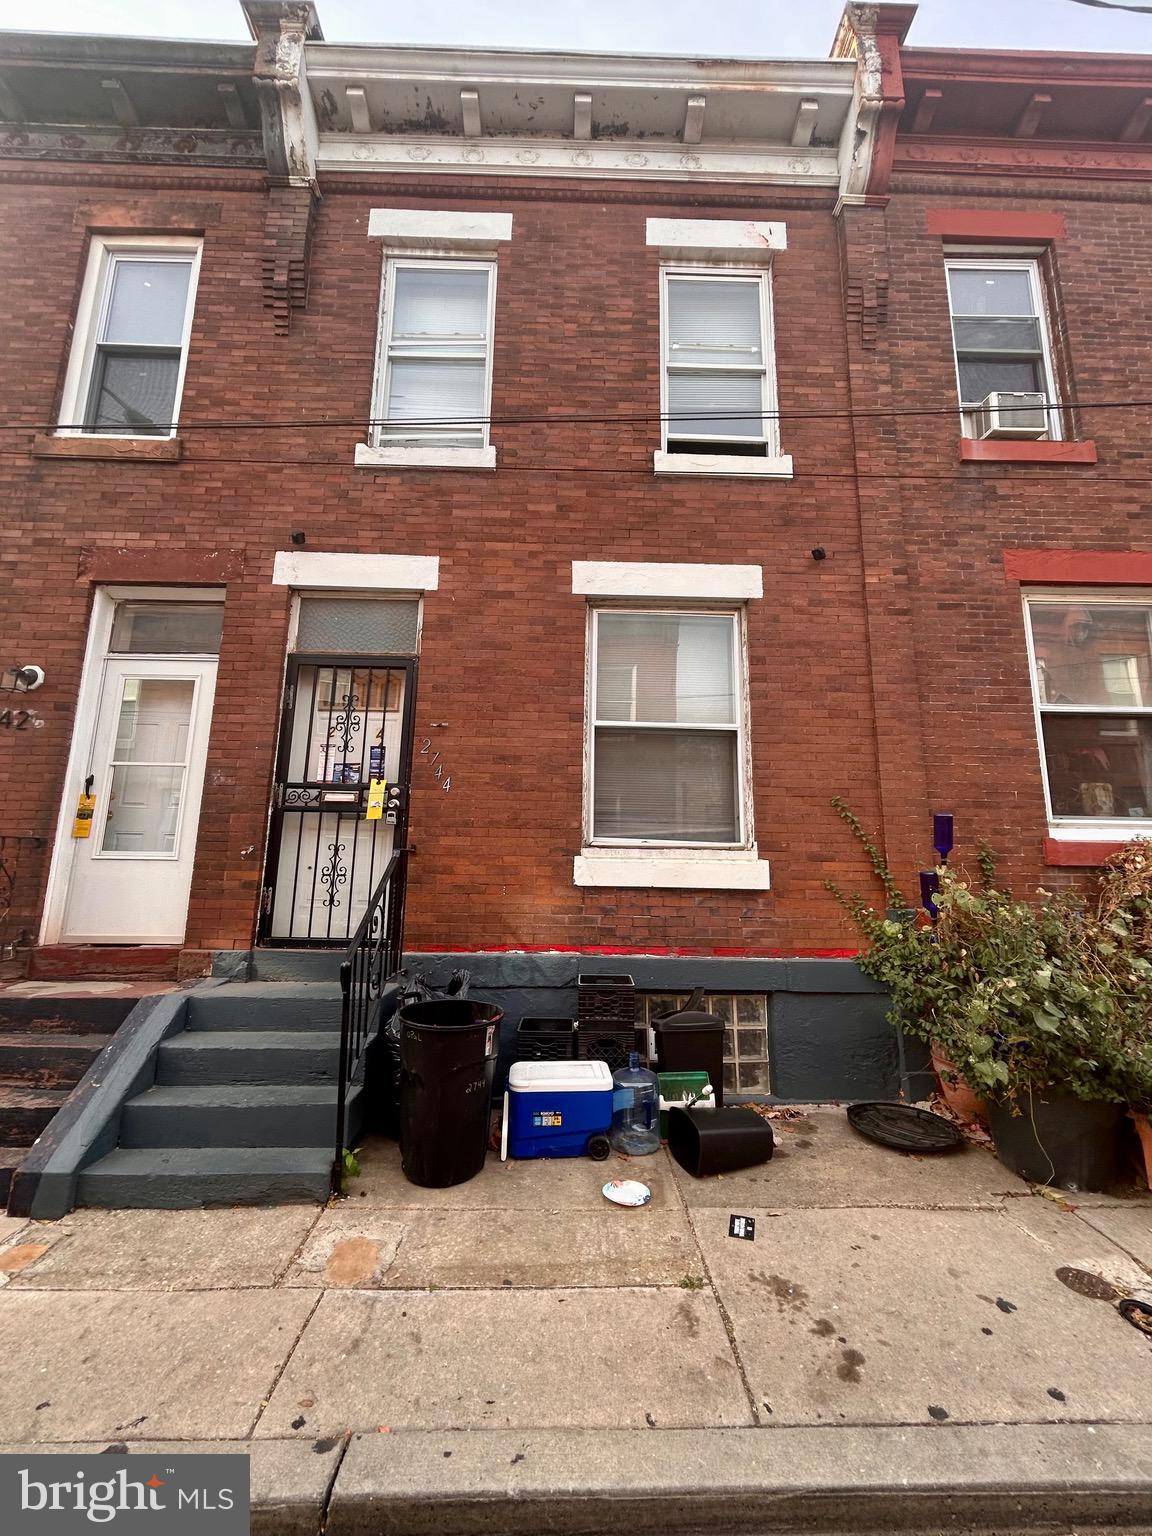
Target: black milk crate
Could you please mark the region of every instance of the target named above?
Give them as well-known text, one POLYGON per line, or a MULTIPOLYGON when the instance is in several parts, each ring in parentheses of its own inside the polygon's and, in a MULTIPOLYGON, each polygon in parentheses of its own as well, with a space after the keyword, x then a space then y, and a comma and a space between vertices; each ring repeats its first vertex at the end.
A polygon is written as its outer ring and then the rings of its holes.
POLYGON ((576 1020, 550 1017, 521 1017, 517 1028, 515 1046, 517 1060, 528 1061, 569 1060, 575 1058, 577 1051, 578 1028, 576 1020))
POLYGON ((612 1030, 634 1029, 637 1021, 637 1001, 634 979, 628 974, 612 974, 580 973, 577 978, 578 1018, 582 1029, 607 1027, 612 1030))
POLYGON ((579 1046, 581 1059, 605 1061, 613 1072, 628 1065, 630 1052, 641 1051, 636 1028, 626 1029, 591 1025, 579 1027, 579 1046))

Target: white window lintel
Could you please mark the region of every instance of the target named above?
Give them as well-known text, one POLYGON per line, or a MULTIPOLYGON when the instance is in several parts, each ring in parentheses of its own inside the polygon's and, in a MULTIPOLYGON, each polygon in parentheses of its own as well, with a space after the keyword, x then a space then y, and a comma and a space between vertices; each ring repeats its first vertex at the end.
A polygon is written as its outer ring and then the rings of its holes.
POLYGON ((655 450, 653 456, 653 471, 657 474, 721 477, 748 477, 789 479, 793 478, 793 460, 791 455, 753 456, 714 454, 693 454, 655 450))
POLYGON ((601 597, 694 599, 708 601, 738 601, 763 598, 762 566, 756 565, 684 564, 656 562, 572 561, 572 590, 574 594, 601 597))
POLYGON ((447 247, 469 251, 494 248, 499 242, 512 240, 512 213, 410 209, 372 208, 369 214, 368 236, 385 239, 392 248, 414 250, 436 250, 447 247))
POLYGON ((439 584, 439 558, 433 556, 280 551, 275 554, 272 584, 307 589, 338 589, 364 591, 376 590, 406 592, 435 591, 439 584))
POLYGON ((696 262, 703 261, 745 262, 761 266, 770 263, 774 253, 787 248, 786 225, 779 222, 746 221, 733 219, 713 220, 651 218, 646 221, 646 245, 658 247, 663 260, 696 262))

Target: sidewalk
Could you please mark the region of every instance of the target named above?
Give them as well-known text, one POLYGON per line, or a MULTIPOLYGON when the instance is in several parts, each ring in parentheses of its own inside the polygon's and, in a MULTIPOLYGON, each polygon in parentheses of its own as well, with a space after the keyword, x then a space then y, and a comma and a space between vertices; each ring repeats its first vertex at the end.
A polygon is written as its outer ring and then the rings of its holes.
POLYGON ((684 1513, 676 1530, 980 1527, 1005 1531, 1055 1518, 1080 1528, 1117 1519, 1152 1531, 1152 1345, 1106 1302, 1067 1287, 1056 1271, 1075 1268, 1152 1298, 1152 1198, 1039 1197, 977 1147, 946 1158, 907 1158, 856 1138, 837 1108, 776 1124, 780 1151, 768 1166, 721 1179, 693 1181, 663 1155, 630 1163, 490 1163, 472 1183, 432 1192, 406 1184, 390 1143, 368 1147, 348 1199, 338 1206, 172 1212, 78 1212, 55 1224, 0 1220, 0 1304, 5 1364, 0 1385, 0 1446, 156 1447, 173 1442, 233 1441, 253 1446, 254 1530, 317 1533, 325 1511, 329 1533, 528 1531, 552 1530, 670 1529, 669 1499, 684 1513), (622 1170, 651 1184, 652 1205, 636 1212, 611 1207, 599 1193, 605 1179, 622 1170), (754 1242, 728 1237, 732 1213, 756 1217, 754 1242))

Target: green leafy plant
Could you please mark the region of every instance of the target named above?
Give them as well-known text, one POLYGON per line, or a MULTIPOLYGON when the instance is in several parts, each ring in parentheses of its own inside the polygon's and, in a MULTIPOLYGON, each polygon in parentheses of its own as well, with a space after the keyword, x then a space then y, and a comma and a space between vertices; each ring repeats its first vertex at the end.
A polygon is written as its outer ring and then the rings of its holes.
MULTIPOLYGON (((978 851, 978 882, 949 867, 939 869, 938 919, 934 927, 923 913, 884 917, 858 896, 848 896, 829 883, 866 940, 860 967, 891 992, 891 1023, 914 1037, 929 1041, 970 1088, 987 1097, 1008 1102, 1044 1090, 1145 1108, 1152 1099, 1152 842, 1139 838, 1122 848, 1103 868, 1095 893, 1037 891, 1035 901, 1019 900, 997 883, 995 856, 984 846, 978 851)), ((877 873, 888 899, 895 883, 877 873)), ((863 845, 876 871, 875 848, 863 845)))
POLYGON ((342 1150, 340 1177, 341 1193, 346 1193, 349 1181, 360 1175, 361 1169, 356 1153, 346 1148, 342 1150))

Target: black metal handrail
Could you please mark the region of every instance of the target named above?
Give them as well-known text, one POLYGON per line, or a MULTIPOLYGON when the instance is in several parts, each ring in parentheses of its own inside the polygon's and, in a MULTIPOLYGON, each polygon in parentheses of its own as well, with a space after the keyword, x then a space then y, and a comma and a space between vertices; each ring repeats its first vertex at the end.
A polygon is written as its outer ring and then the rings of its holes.
POLYGON ((360 1067, 364 1052, 374 1035, 386 983, 400 970, 402 960, 408 850, 402 848, 393 853, 340 965, 340 982, 342 995, 341 1026, 333 1186, 339 1191, 347 1133, 346 1118, 348 1091, 360 1067))

